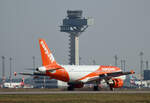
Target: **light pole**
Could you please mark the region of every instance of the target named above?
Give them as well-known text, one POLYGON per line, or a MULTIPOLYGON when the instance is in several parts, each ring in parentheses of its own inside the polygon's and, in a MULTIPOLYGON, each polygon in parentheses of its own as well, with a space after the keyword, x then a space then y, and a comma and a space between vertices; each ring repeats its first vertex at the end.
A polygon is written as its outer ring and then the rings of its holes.
POLYGON ((10 81, 10 85, 11 85, 12 77, 11 78, 12 72, 12 57, 10 57, 9 61, 10 59, 10 78, 9 76, 10 81))
POLYGON ((118 56, 116 55, 114 56, 115 60, 115 66, 118 66, 117 62, 118 60, 118 56))
POLYGON ((35 68, 35 56, 32 57, 33 61, 33 68, 35 68))
POLYGON ((123 60, 123 65, 124 73, 126 70, 125 71, 126 68, 126 60, 123 60))
POLYGON ((146 68, 148 71, 149 68, 148 59, 146 62, 146 68))
POLYGON ((142 88, 142 84, 143 74, 143 57, 144 53, 142 52, 140 52, 140 66, 141 78, 141 86, 142 88))
MULTIPOLYGON (((2 56, 2 85, 4 84, 5 80, 5 56, 2 56)), ((4 86, 2 86, 2 87, 3 87, 4 86)))

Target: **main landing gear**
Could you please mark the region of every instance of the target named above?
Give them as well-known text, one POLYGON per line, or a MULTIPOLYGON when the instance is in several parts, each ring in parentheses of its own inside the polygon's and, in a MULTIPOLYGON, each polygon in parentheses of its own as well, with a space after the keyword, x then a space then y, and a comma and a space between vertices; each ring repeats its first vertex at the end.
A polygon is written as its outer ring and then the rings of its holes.
POLYGON ((109 83, 110 90, 113 91, 114 91, 114 89, 112 85, 110 84, 109 83))
MULTIPOLYGON (((100 81, 99 81, 95 82, 95 83, 93 87, 93 90, 96 91, 100 91, 100 86, 99 88, 100 81)), ((107 80, 107 84, 112 92, 113 90, 114 92, 114 88, 112 87, 114 87, 112 83, 110 81, 110 84, 107 80)))
POLYGON ((94 85, 93 90, 95 91, 99 91, 99 87, 100 81, 99 82, 97 81, 94 85))
POLYGON ((111 91, 114 91, 113 85, 113 81, 112 80, 108 80, 110 81, 107 81, 107 85, 108 85, 111 91))
POLYGON ((67 89, 69 91, 74 91, 74 89, 75 89, 73 85, 69 85, 67 89))
POLYGON ((94 86, 93 89, 95 91, 99 91, 99 87, 98 86, 94 86))

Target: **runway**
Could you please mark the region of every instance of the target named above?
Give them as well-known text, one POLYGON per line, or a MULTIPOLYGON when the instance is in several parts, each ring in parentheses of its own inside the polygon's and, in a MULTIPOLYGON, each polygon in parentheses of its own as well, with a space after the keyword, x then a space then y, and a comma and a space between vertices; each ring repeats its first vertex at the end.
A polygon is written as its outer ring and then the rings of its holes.
POLYGON ((106 93, 111 94, 129 94, 144 93, 150 93, 150 91, 52 91, 44 92, 46 91, 42 92, 36 91, 38 92, 0 92, 0 95, 8 95, 19 94, 23 94, 21 95, 26 94, 88 94, 86 93, 99 94, 97 93, 102 94, 108 94, 106 93))

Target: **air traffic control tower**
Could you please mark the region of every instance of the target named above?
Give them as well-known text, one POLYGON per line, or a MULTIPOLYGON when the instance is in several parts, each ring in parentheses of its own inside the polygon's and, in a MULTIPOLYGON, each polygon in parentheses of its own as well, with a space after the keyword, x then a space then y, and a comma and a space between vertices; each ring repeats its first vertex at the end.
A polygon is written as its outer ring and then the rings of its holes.
POLYGON ((70 41, 69 46, 70 44, 69 50, 70 48, 69 54, 70 58, 69 63, 71 65, 79 65, 79 37, 81 34, 81 33, 85 31, 85 30, 88 26, 93 24, 93 20, 92 18, 88 18, 82 17, 82 10, 68 10, 67 12, 67 16, 64 20, 63 18, 63 23, 60 27, 60 31, 63 32, 64 32, 68 33, 70 38, 69 41, 70 41))

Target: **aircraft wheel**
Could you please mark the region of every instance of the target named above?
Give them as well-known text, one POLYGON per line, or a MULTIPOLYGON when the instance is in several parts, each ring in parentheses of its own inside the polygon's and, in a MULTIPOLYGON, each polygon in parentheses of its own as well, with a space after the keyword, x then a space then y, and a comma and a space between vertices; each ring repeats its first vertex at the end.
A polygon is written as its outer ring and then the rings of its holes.
POLYGON ((74 87, 72 86, 68 86, 67 90, 70 91, 74 91, 74 87))
POLYGON ((95 91, 99 91, 99 87, 98 86, 94 86, 93 90, 95 91))
POLYGON ((114 91, 114 88, 110 86, 110 90, 113 91, 114 91))

